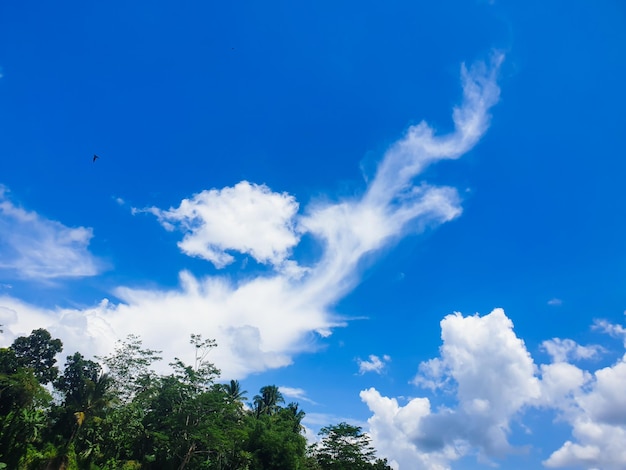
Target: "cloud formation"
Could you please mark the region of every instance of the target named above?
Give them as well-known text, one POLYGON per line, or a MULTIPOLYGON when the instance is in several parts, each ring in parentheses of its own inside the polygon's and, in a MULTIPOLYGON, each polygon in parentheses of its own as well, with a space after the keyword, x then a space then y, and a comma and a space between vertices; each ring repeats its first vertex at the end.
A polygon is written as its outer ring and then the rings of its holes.
MULTIPOLYGON (((626 453, 623 446, 626 441, 626 396, 623 391, 626 380, 626 353, 613 364, 593 372, 584 371, 568 363, 569 374, 562 374, 567 377, 579 376, 577 383, 570 380, 570 391, 565 396, 553 401, 553 405, 560 413, 560 417, 572 426, 572 439, 567 441, 544 462, 545 466, 551 468, 576 467, 615 470, 626 468, 626 453)), ((604 320, 600 320, 595 323, 603 332, 623 340, 626 329, 623 325, 612 324, 604 320)))
POLYGON ((592 359, 598 356, 604 349, 598 345, 582 346, 570 339, 553 338, 553 339, 544 341, 541 346, 552 358, 553 362, 564 362, 572 360, 587 359, 592 359))
POLYGON ((292 387, 284 386, 279 386, 279 390, 283 395, 285 397, 289 399, 289 401, 294 401, 299 402, 303 401, 308 403, 315 404, 313 400, 308 397, 305 390, 301 388, 292 387))
POLYGON ((97 259, 89 252, 88 247, 93 234, 92 229, 83 227, 70 228, 57 221, 48 219, 34 212, 30 212, 13 204, 8 198, 6 188, 0 186, 0 269, 12 277, 40 281, 48 281, 61 278, 72 278, 94 276, 102 271, 103 263, 97 259))
MULTIPOLYGON (((374 388, 363 390, 360 395, 373 414, 368 421, 374 443, 381 454, 393 461, 398 469, 448 470, 454 461, 473 454, 486 461, 524 450, 515 448, 508 442, 511 420, 521 420, 525 411, 532 408, 556 410, 560 419, 572 427, 572 438, 550 454, 543 464, 551 468, 571 467, 613 469, 626 468, 626 458, 623 445, 626 436, 626 397, 622 391, 626 379, 626 355, 612 365, 593 372, 586 371, 566 361, 593 358, 601 351, 597 348, 580 346, 571 339, 552 339, 541 344, 552 356, 553 362, 536 366, 524 343, 513 331, 513 324, 501 308, 484 316, 447 315, 441 322, 442 344, 439 357, 423 362, 413 383, 426 388, 453 393, 456 400, 454 407, 443 406, 433 411, 429 397, 416 397, 402 407, 397 399, 383 396, 374 388)), ((613 325, 607 331, 622 330, 621 325, 613 325)))
POLYGON ((392 361, 391 360, 390 356, 384 354, 381 358, 375 355, 370 355, 368 360, 356 359, 359 367, 359 374, 363 375, 368 372, 374 372, 380 375, 384 370, 388 362, 392 361))
POLYGON ((220 190, 214 189, 202 191, 191 198, 182 200, 178 208, 163 210, 154 207, 138 211, 153 213, 167 230, 179 229, 185 233, 184 238, 178 245, 185 254, 202 258, 213 263, 219 269, 233 262, 234 257, 226 252, 230 250, 251 255, 257 262, 280 265, 300 239, 295 233, 293 219, 298 210, 299 206, 294 197, 285 193, 274 193, 267 186, 252 184, 245 180, 232 187, 227 187, 220 190))
POLYGON ((184 231, 179 247, 184 253, 205 259, 220 267, 232 262, 237 253, 248 256, 275 269, 261 276, 237 279, 215 276, 198 278, 187 272, 180 273, 180 287, 172 289, 140 289, 121 286, 114 291, 119 303, 105 300, 93 308, 41 310, 8 297, 0 298, 0 305, 18 312, 18 321, 7 325, 11 334, 25 334, 32 316, 42 320, 39 324, 63 339, 67 352, 77 349, 101 354, 113 348, 115 341, 129 334, 139 334, 148 348, 162 349, 164 358, 178 357, 191 360, 188 338, 191 332, 216 339, 219 347, 212 352, 212 358, 227 378, 240 378, 251 373, 289 365, 295 354, 315 350, 316 337, 329 335, 333 327, 344 325, 345 321, 332 311, 333 306, 359 283, 361 264, 365 257, 389 245, 408 233, 416 233, 454 219, 461 214, 460 199, 455 188, 415 183, 415 179, 428 165, 440 160, 458 158, 474 146, 486 130, 490 119, 489 110, 498 100, 500 92, 495 79, 503 56, 495 55, 491 63, 462 67, 463 101, 453 112, 454 131, 440 137, 424 122, 412 127, 383 155, 375 175, 361 196, 337 201, 312 202, 300 214, 298 204, 293 196, 243 181, 232 187, 204 191, 169 209, 150 208, 143 210, 156 216, 165 229, 184 231), (320 246, 320 258, 304 265, 291 257, 292 249, 305 234, 320 246))

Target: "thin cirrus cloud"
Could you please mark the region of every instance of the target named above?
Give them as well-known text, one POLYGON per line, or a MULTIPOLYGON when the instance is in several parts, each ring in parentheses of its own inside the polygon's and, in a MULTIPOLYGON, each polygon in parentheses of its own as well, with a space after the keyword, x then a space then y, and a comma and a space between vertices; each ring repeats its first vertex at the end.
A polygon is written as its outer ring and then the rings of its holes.
MULTIPOLYGON (((230 188, 204 191, 167 210, 152 208, 139 210, 155 215, 165 229, 180 229, 184 234, 179 246, 184 253, 209 260, 219 267, 229 263, 236 252, 249 255, 275 269, 263 275, 236 280, 220 276, 197 278, 187 271, 180 272, 180 287, 173 289, 140 289, 121 286, 114 291, 119 303, 107 301, 88 309, 58 309, 48 312, 46 326, 66 343, 66 350, 95 351, 96 355, 112 350, 115 341, 129 334, 139 334, 147 347, 163 350, 164 358, 178 357, 191 362, 193 353, 188 343, 189 333, 199 333, 215 339, 219 347, 212 351, 212 359, 222 370, 224 378, 241 378, 251 373, 289 365, 296 354, 316 350, 316 337, 329 335, 334 327, 345 325, 345 320, 332 313, 332 306, 359 283, 359 263, 367 256, 405 236, 452 220, 461 214, 460 199, 455 188, 413 183, 426 166, 440 160, 457 158, 472 148, 488 128, 491 108, 500 99, 496 78, 503 55, 494 54, 491 62, 462 68, 463 101, 453 112, 454 131, 439 137, 424 121, 413 127, 384 154, 377 171, 362 196, 333 202, 313 202, 298 213, 298 203, 289 194, 273 192, 265 186, 242 182, 230 188), (314 264, 301 265, 289 255, 303 234, 308 234, 321 245, 321 255, 314 264)), ((27 333, 20 323, 40 314, 39 310, 5 296, 0 304, 18 312, 20 321, 7 325, 10 334, 27 333)))
POLYGON ((314 404, 316 403, 308 397, 305 390, 300 388, 284 386, 279 386, 279 390, 283 395, 284 397, 298 401, 302 401, 314 404))
POLYGON ((65 226, 60 222, 48 219, 34 212, 30 212, 14 204, 8 197, 8 190, 0 185, 0 270, 5 272, 16 278, 48 282, 59 278, 77 278, 97 275, 103 270, 104 264, 89 252, 88 247, 93 234, 91 228, 79 227, 73 228, 65 226))
MULTIPOLYGON (((515 334, 512 322, 500 308, 484 316, 447 315, 441 322, 442 344, 439 357, 424 362, 413 382, 418 386, 454 393, 456 405, 432 410, 430 398, 417 396, 401 406, 396 398, 383 396, 374 387, 363 391, 359 394, 372 413, 368 421, 374 444, 381 454, 389 458, 396 468, 410 468, 420 470, 449 469, 454 461, 472 455, 478 455, 482 462, 524 450, 513 446, 508 441, 512 419, 521 420, 525 411, 532 408, 555 410, 560 420, 570 424, 572 437, 556 449, 552 449, 543 463, 548 468, 600 468, 612 470, 626 468, 626 455, 623 451, 623 443, 626 436, 626 398, 623 392, 623 384, 626 379, 626 363, 623 356, 610 366, 592 372, 584 370, 567 361, 596 356, 599 352, 595 347, 582 347, 570 339, 554 339, 543 343, 543 349, 552 349, 553 362, 537 366, 520 338, 515 334)), ((624 327, 604 322, 606 332, 619 330, 624 327)))

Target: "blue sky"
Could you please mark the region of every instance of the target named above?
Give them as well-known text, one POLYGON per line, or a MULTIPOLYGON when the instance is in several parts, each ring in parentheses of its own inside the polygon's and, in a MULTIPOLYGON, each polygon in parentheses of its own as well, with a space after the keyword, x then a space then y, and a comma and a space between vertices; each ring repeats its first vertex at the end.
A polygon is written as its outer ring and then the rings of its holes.
POLYGON ((626 8, 620 1, 443 1, 433 2, 185 2, 72 2, 32 5, 4 1, 0 7, 0 317, 2 346, 42 326, 64 341, 65 353, 104 354, 131 332, 167 358, 192 358, 188 334, 199 333, 219 342, 212 354, 225 379, 238 378, 251 396, 266 383, 280 385, 287 398, 303 404, 310 434, 324 425, 350 419, 369 431, 379 452, 400 469, 557 468, 626 468, 625 328, 626 236, 624 193, 626 142, 626 8))

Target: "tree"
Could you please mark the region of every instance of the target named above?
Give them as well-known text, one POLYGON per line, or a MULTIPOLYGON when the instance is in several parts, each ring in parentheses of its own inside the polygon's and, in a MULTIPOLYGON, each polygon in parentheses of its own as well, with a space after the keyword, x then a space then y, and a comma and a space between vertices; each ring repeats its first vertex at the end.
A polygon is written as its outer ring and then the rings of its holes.
POLYGON ((371 446, 371 438, 363 432, 361 427, 342 422, 337 425, 333 425, 322 428, 318 434, 322 437, 322 441, 312 447, 312 453, 322 470, 364 470, 368 469, 391 470, 385 459, 375 459, 375 449, 371 446))
POLYGON ((150 460, 148 468, 171 469, 198 468, 201 463, 203 468, 238 468, 236 447, 241 439, 234 438, 231 433, 239 423, 241 412, 237 403, 229 401, 224 387, 213 384, 219 375, 219 370, 205 358, 216 345, 215 340, 203 339, 201 335, 191 335, 190 343, 194 346, 195 357, 193 366, 186 364, 177 357, 171 365, 174 370, 172 374, 159 380, 151 395, 148 407, 149 411, 144 420, 146 435, 144 455, 150 460))
POLYGON ((229 400, 233 402, 241 402, 247 399, 246 395, 247 391, 241 389, 241 386, 238 380, 231 380, 228 384, 224 385, 224 389, 227 395, 229 400))
POLYGON ((265 386, 260 389, 260 395, 255 395, 253 399, 254 401, 254 405, 255 415, 258 417, 262 415, 274 415, 280 408, 279 404, 284 402, 284 398, 278 387, 274 385, 268 385, 270 386, 265 386))
POLYGON ((54 382, 54 387, 60 391, 64 396, 64 405, 78 410, 84 407, 90 393, 90 390, 97 381, 101 373, 101 368, 99 364, 90 360, 86 360, 78 351, 74 355, 68 356, 63 374, 54 382))
POLYGON ((46 384, 55 380, 58 374, 58 369, 55 365, 56 361, 55 356, 62 351, 63 347, 61 340, 57 339, 52 339, 51 335, 46 329, 37 329, 32 331, 30 335, 26 337, 23 336, 16 338, 10 348, 13 350, 20 366, 32 369, 35 376, 41 384, 46 384))
POLYGON ((298 433, 302 432, 303 428, 301 424, 302 420, 305 416, 305 412, 299 408, 299 403, 292 402, 287 405, 288 406, 280 411, 283 413, 287 419, 293 423, 293 432, 298 433))
POLYGON ((174 362, 169 364, 174 370, 174 377, 181 381, 198 389, 202 389, 207 390, 213 383, 218 376, 219 378, 220 370, 214 364, 205 359, 211 349, 217 346, 215 340, 211 339, 203 340, 201 334, 191 334, 190 342, 194 347, 195 357, 193 366, 187 365, 176 356, 174 362))
POLYGON ((76 352, 73 356, 68 356, 63 374, 54 383, 54 387, 62 393, 64 397, 62 406, 56 408, 56 413, 57 430, 65 440, 65 451, 69 451, 81 429, 89 428, 95 417, 101 418, 106 409, 110 406, 115 396, 111 394, 112 380, 107 374, 103 374, 99 364, 90 360, 86 360, 80 353, 76 352))
POLYGON ((20 366, 14 351, 8 348, 1 348, 0 353, 0 460, 10 468, 18 468, 18 463, 40 440, 42 431, 46 425, 44 409, 50 405, 51 397, 35 376, 33 369, 20 366))
POLYGON ((102 357, 95 357, 102 362, 108 370, 108 374, 112 378, 116 392, 121 403, 129 403, 136 394, 147 387, 151 381, 155 380, 156 374, 150 367, 154 362, 161 360, 160 351, 142 348, 142 340, 136 335, 128 335, 125 341, 119 341, 116 345, 115 351, 110 355, 102 357))

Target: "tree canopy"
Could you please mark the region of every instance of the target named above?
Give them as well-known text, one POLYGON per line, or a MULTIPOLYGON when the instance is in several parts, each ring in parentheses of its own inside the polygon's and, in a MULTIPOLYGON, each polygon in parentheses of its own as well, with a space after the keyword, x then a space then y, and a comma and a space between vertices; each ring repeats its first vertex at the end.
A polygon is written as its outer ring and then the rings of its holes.
POLYGON ((250 406, 245 406, 246 394, 237 380, 220 383, 220 372, 208 359, 211 350, 216 347, 215 341, 193 334, 189 340, 194 352, 194 364, 188 365, 176 357, 171 363, 171 374, 159 375, 151 368, 154 362, 161 359, 159 351, 143 348, 140 337, 130 336, 119 342, 112 354, 92 360, 77 352, 67 357, 61 374, 56 366, 56 355, 62 351, 62 343, 42 328, 18 339, 8 348, 0 349, 0 467, 21 470, 169 470, 196 469, 219 470, 289 470, 390 468, 386 466, 375 467, 374 451, 367 436, 358 428, 343 423, 321 429, 321 443, 308 449, 302 424, 305 414, 296 403, 286 404, 278 386, 268 385, 261 388, 250 406), (44 386, 53 383, 55 399, 44 386))

